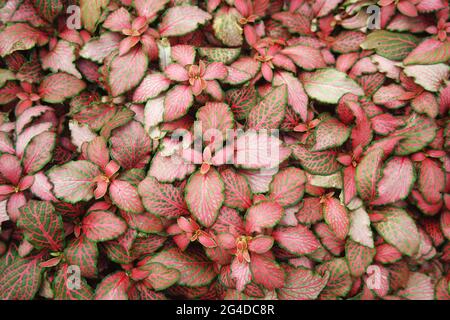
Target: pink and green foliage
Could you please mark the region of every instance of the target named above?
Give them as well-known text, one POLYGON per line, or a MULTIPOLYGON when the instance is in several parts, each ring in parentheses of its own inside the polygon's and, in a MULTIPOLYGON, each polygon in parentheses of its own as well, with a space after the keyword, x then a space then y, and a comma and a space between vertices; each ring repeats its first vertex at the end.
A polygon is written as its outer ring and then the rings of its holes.
POLYGON ((59 214, 55 213, 55 210, 51 203, 39 201, 31 200, 28 203, 20 208, 20 216, 17 222, 18 227, 22 229, 24 235, 28 242, 37 248, 47 248, 53 251, 57 251, 62 250, 64 238, 64 233, 62 220, 59 214))
POLYGON ((30 300, 35 299, 76 300, 251 299, 309 300, 314 299, 449 299, 450 242, 450 30, 448 0, 380 0, 381 16, 380 29, 367 27, 367 9, 374 1, 299 1, 237 0, 231 1, 109 0, 3 0, 0 13, 0 299, 30 300), (80 5, 80 27, 66 9, 71 4, 80 5), (79 271, 80 285, 74 288, 68 285, 74 267, 79 271))

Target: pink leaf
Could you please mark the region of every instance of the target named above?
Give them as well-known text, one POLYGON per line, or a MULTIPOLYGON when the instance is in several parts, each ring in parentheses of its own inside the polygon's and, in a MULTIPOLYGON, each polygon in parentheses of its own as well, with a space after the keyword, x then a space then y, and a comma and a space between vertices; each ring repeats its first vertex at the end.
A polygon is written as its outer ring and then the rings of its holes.
POLYGON ((194 47, 190 45, 186 45, 180 44, 182 45, 177 45, 172 47, 171 50, 171 56, 174 61, 178 62, 181 66, 186 67, 186 66, 194 64, 196 53, 196 51, 194 47))
POLYGON ((0 152, 5 153, 15 154, 15 151, 13 143, 10 138, 6 132, 0 132, 0 152))
POLYGON ((323 216, 322 211, 322 205, 320 202, 320 198, 308 197, 302 200, 303 205, 300 210, 296 214, 297 219, 300 223, 307 224, 315 223, 321 220, 323 216))
POLYGON ((340 203, 338 199, 334 198, 328 198, 324 200, 323 206, 323 210, 324 218, 326 222, 330 227, 339 239, 345 239, 349 231, 349 219, 347 211, 345 207, 340 203))
POLYGON ((152 22, 158 17, 157 13, 163 9, 169 1, 170 0, 135 0, 134 5, 139 16, 141 16, 147 18, 147 23, 151 23, 152 22))
POLYGON ((33 119, 37 118, 47 113, 48 112, 53 112, 54 110, 53 108, 45 106, 34 106, 36 107, 31 107, 27 109, 17 118, 16 123, 16 133, 19 134, 23 131, 25 127, 33 121, 33 119))
POLYGON ((84 81, 80 80, 73 76, 65 73, 57 73, 51 75, 44 79, 40 85, 39 89, 39 93, 42 100, 51 103, 61 103, 66 99, 74 96, 78 94, 85 89, 86 85, 84 81))
POLYGON ((178 6, 170 8, 165 14, 159 26, 159 32, 162 37, 176 36, 180 36, 188 33, 195 30, 198 26, 203 24, 211 19, 211 15, 195 6, 183 5, 185 6, 178 6))
POLYGON ((277 129, 281 123, 284 118, 287 100, 287 85, 283 85, 275 88, 269 93, 250 111, 247 124, 249 128, 257 130, 266 129, 277 129))
POLYGON ((423 64, 432 64, 444 62, 448 61, 450 58, 450 42, 448 41, 442 42, 435 39, 430 38, 425 40, 419 45, 407 56, 403 62, 404 65, 423 64))
POLYGON ((27 146, 24 152, 23 159, 23 166, 25 173, 29 174, 33 174, 40 170, 52 159, 53 155, 53 151, 55 147, 56 141, 56 133, 52 132, 43 132, 33 138, 27 146))
POLYGON ((373 224, 379 235, 382 236, 386 242, 391 244, 397 248, 401 252, 406 255, 411 256, 415 255, 419 251, 420 239, 418 229, 413 219, 409 216, 407 212, 402 209, 394 207, 386 207, 381 210, 373 211, 373 213, 382 216, 382 220, 373 224))
MULTIPOLYGON (((439 113, 439 107, 438 102, 436 98, 432 93, 428 92, 423 92, 418 96, 414 98, 411 102, 411 105, 414 111, 418 113, 426 114, 428 116, 432 118, 436 118, 439 113)), ((449 50, 450 52, 450 47, 449 50)))
POLYGON ((80 79, 83 77, 81 75, 74 65, 74 61, 76 60, 75 51, 76 47, 68 41, 60 40, 53 49, 46 54, 42 59, 42 69, 49 69, 53 72, 61 71, 72 75, 80 79))
POLYGON ((154 74, 147 75, 136 89, 133 95, 133 102, 144 102, 148 100, 156 97, 162 92, 168 89, 170 85, 170 80, 166 78, 163 74, 159 73, 152 73, 154 74))
POLYGON ((234 120, 233 115, 228 105, 224 103, 214 102, 208 102, 198 110, 196 116, 199 121, 201 121, 201 127, 204 134, 210 130, 210 133, 214 133, 214 130, 218 130, 223 135, 220 140, 224 140, 227 130, 233 129, 234 125, 234 120))
POLYGON ((185 67, 180 64, 172 63, 174 64, 171 64, 167 67, 164 70, 165 75, 171 80, 179 82, 188 81, 189 77, 188 71, 187 71, 185 67))
POLYGON ((359 194, 363 200, 373 200, 376 195, 376 183, 378 180, 380 175, 381 165, 382 158, 384 153, 382 149, 376 148, 366 154, 356 168, 355 176, 356 184, 357 189, 359 194))
POLYGON ((290 156, 290 149, 283 146, 282 142, 277 138, 266 133, 267 132, 262 131, 258 133, 253 130, 250 130, 239 136, 236 142, 235 165, 248 169, 274 168, 290 156))
POLYGON ((84 152, 86 159, 97 165, 104 170, 108 164, 109 160, 110 160, 109 155, 109 151, 107 147, 106 141, 104 137, 95 137, 94 139, 88 142, 84 152))
POLYGON ((159 216, 170 218, 177 217, 188 214, 188 210, 183 198, 181 190, 170 184, 159 183, 154 177, 147 177, 138 185, 138 191, 141 196, 144 207, 150 212, 159 216))
POLYGON ((101 172, 98 166, 84 160, 76 161, 69 162, 61 166, 56 166, 50 169, 48 173, 48 176, 53 184, 55 196, 68 202, 73 203, 81 201, 87 201, 93 198, 93 192, 95 185, 94 178, 98 176, 101 172))
POLYGON ((39 198, 46 201, 56 201, 56 199, 52 192, 53 187, 50 182, 48 178, 44 173, 40 172, 39 172, 34 175, 34 180, 33 184, 30 189, 32 193, 38 197, 39 198))
POLYGON ((84 234, 89 240, 98 242, 99 241, 105 241, 117 238, 126 231, 127 227, 126 223, 120 218, 108 211, 93 211, 88 214, 83 218, 82 223, 82 229, 84 234))
POLYGON ((313 271, 301 268, 288 268, 285 284, 283 287, 277 290, 278 294, 278 298, 282 300, 312 300, 317 298, 326 285, 328 280, 328 276, 322 277, 313 271))
POLYGON ((121 209, 127 211, 135 213, 140 213, 144 211, 142 203, 137 191, 137 188, 132 185, 128 182, 119 180, 114 180, 111 184, 109 188, 109 192, 112 202, 116 205, 121 209))
POLYGON ((256 232, 261 233, 263 228, 271 228, 275 226, 280 220, 284 212, 283 208, 278 204, 274 202, 268 201, 264 201, 250 207, 247 212, 245 218, 245 228, 248 233, 256 232))
POLYGON ((172 121, 178 119, 186 114, 193 103, 194 97, 191 90, 189 86, 183 85, 177 85, 168 91, 165 97, 164 104, 165 108, 164 115, 164 121, 172 121))
POLYGON ((414 183, 415 178, 415 174, 412 161, 408 158, 404 157, 394 157, 387 162, 383 170, 383 176, 377 185, 377 199, 371 202, 374 205, 382 205, 402 200, 408 196, 414 183))
POLYGON ((125 8, 121 7, 120 8, 114 11, 108 16, 102 26, 112 31, 118 32, 122 32, 123 29, 126 29, 131 27, 131 15, 125 8))
POLYGON ((424 198, 428 203, 432 204, 436 203, 440 201, 445 187, 445 176, 443 171, 441 167, 437 161, 428 158, 420 163, 420 171, 418 179, 418 185, 421 192, 424 198))
MULTIPOLYGON (((243 219, 239 213, 235 210, 224 206, 220 210, 220 212, 215 224, 214 224, 212 228, 215 232, 220 233, 227 233, 231 232, 239 234, 243 234, 245 232, 243 219)), ((235 247, 235 243, 231 246, 231 247, 235 247)))
POLYGON ((277 72, 274 74, 273 83, 274 86, 279 86, 283 84, 286 84, 288 92, 288 103, 296 113, 300 115, 302 120, 306 123, 307 117, 308 97, 304 91, 303 86, 299 80, 289 72, 277 72))
POLYGON ((261 254, 265 253, 271 249, 273 245, 274 241, 273 237, 260 235, 253 238, 252 239, 249 244, 249 250, 254 253, 261 254))
POLYGON ((136 47, 129 51, 126 55, 120 56, 115 56, 110 63, 109 67, 108 82, 113 96, 118 96, 130 90, 139 84, 139 83, 144 76, 146 72, 148 64, 148 59, 142 48, 136 47))
POLYGON ((17 23, 8 26, 1 31, 0 36, 0 56, 4 57, 18 50, 27 50, 33 48, 36 44, 40 45, 44 45, 48 40, 47 35, 44 33, 32 27, 25 23, 17 23))
POLYGON ((392 132, 397 128, 403 125, 404 121, 403 120, 392 115, 387 113, 385 114, 381 114, 374 117, 370 119, 371 121, 372 127, 374 131, 378 134, 382 135, 386 135, 392 132))
POLYGON ((334 147, 338 147, 342 145, 348 138, 350 134, 349 128, 338 120, 330 117, 319 124, 316 128, 314 133, 315 137, 315 143, 311 150, 313 152, 326 150, 334 147))
POLYGON ((239 263, 238 259, 234 259, 231 265, 231 274, 232 278, 236 281, 236 288, 239 292, 240 291, 244 290, 245 286, 251 281, 252 277, 250 266, 246 261, 240 262, 239 263))
POLYGON ((48 122, 43 122, 27 128, 19 135, 18 136, 16 142, 16 154, 20 157, 22 157, 24 153, 26 148, 32 139, 38 135, 49 130, 52 126, 52 123, 48 122))
POLYGON ((4 178, 11 184, 15 186, 19 184, 19 181, 22 175, 22 168, 19 160, 16 156, 8 154, 4 154, 0 156, 0 176, 4 178))
POLYGON ((434 300, 434 286, 431 278, 423 273, 415 272, 410 275, 405 289, 399 291, 399 296, 403 297, 410 300, 434 300))
POLYGON ((111 32, 107 32, 101 34, 99 38, 93 38, 88 41, 83 47, 80 52, 80 56, 87 59, 100 63, 115 50, 119 49, 119 44, 121 37, 119 34, 111 32))
POLYGON ((221 62, 212 62, 206 66, 206 68, 204 76, 203 76, 205 80, 211 80, 218 79, 222 80, 226 78, 228 74, 228 72, 226 66, 221 62))
POLYGON ((197 220, 204 226, 209 227, 214 223, 217 218, 220 209, 224 200, 224 185, 217 171, 211 168, 206 174, 202 174, 198 171, 192 175, 189 179, 185 189, 185 199, 190 211, 197 220))
POLYGON ((123 126, 116 130, 114 130, 112 136, 110 137, 111 151, 111 155, 118 163, 121 167, 126 169, 139 168, 143 168, 149 160, 151 148, 151 141, 141 124, 136 121, 130 121, 127 125, 123 126))
POLYGON ((327 67, 320 50, 312 47, 301 45, 295 45, 297 46, 288 47, 282 50, 281 53, 288 56, 290 58, 300 67, 306 70, 313 70, 318 68, 322 68, 327 67))
POLYGON ((7 204, 6 209, 9 216, 12 221, 15 222, 17 221, 21 214, 20 210, 19 209, 23 206, 27 204, 27 200, 23 192, 19 192, 11 195, 7 201, 7 204))
POLYGON ((302 225, 296 225, 298 226, 285 228, 283 227, 275 229, 272 235, 277 242, 281 247, 294 254, 298 255, 302 255, 306 254, 311 253, 319 248, 320 244, 319 242, 312 232, 306 227, 302 225))
POLYGON ((239 209, 244 210, 250 207, 252 203, 252 193, 250 189, 249 185, 245 177, 237 173, 231 169, 227 169, 221 172, 221 176, 224 183, 225 190, 225 196, 224 203, 226 206, 239 209))
POLYGON ((176 155, 169 156, 165 156, 158 152, 153 158, 151 164, 148 174, 154 177, 161 182, 172 182, 176 180, 181 180, 183 179, 194 171, 196 167, 195 164, 187 163, 181 158, 176 155))
POLYGON ((298 203, 302 199, 306 182, 306 177, 303 171, 294 167, 290 167, 282 170, 274 176, 270 186, 270 192, 269 197, 273 200, 284 207, 292 206, 298 203))
POLYGON ((256 254, 251 254, 251 261, 250 265, 253 276, 253 280, 257 283, 260 284, 269 290, 274 290, 274 289, 283 287, 284 283, 285 274, 281 267, 275 261, 268 257, 262 255, 256 254))
POLYGON ((128 296, 127 292, 129 288, 130 284, 129 278, 124 271, 119 271, 105 277, 97 286, 95 294, 95 300, 128 300, 128 296))

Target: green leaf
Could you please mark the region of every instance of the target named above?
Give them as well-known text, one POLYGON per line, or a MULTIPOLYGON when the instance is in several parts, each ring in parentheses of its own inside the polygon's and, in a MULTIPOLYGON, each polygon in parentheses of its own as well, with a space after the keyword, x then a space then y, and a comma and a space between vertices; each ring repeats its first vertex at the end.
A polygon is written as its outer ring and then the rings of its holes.
POLYGON ((38 14, 48 21, 51 22, 60 14, 63 9, 63 2, 60 0, 32 0, 33 5, 37 10, 38 14))
POLYGON ((413 256, 418 252, 420 244, 420 238, 418 230, 414 220, 410 217, 406 211, 400 208, 392 207, 387 207, 381 210, 373 211, 373 213, 380 214, 383 216, 382 221, 374 223, 374 226, 377 231, 385 240, 387 242, 391 244, 404 254, 409 256, 413 256))
POLYGON ((22 229, 27 240, 29 242, 36 248, 48 248, 54 251, 58 251, 62 249, 64 238, 64 230, 61 216, 55 213, 55 209, 51 203, 49 202, 30 200, 26 205, 19 208, 20 214, 18 221, 18 226, 22 229))
POLYGON ((97 25, 100 19, 103 9, 105 9, 109 2, 109 0, 80 0, 81 16, 81 20, 83 24, 85 29, 92 33, 96 30, 97 25))
POLYGON ((216 38, 218 39, 227 46, 236 47, 241 46, 243 42, 243 30, 239 22, 238 23, 240 16, 236 9, 232 9, 227 12, 221 13, 216 14, 213 24, 213 28, 215 33, 216 38))
POLYGON ((254 108, 252 108, 248 116, 248 120, 247 124, 250 129, 260 130, 263 129, 277 129, 280 125, 284 118, 287 102, 287 85, 282 85, 273 89, 267 94, 264 97, 254 108))
POLYGON ((49 177, 54 186, 54 192, 56 197, 70 203, 75 203, 81 201, 87 201, 93 198, 93 190, 95 186, 94 178, 101 174, 99 167, 86 160, 81 160, 77 161, 72 161, 60 166, 56 166, 50 169, 47 176, 49 177))
POLYGON ((352 93, 358 96, 363 96, 364 92, 358 84, 344 73, 332 68, 324 68, 312 73, 303 73, 301 76, 301 80, 307 93, 310 97, 325 103, 336 104, 343 95, 347 93, 352 93))
POLYGON ((240 56, 241 48, 231 48, 209 47, 201 47, 197 49, 200 56, 207 59, 210 62, 221 62, 225 64, 229 64, 236 60, 240 56))
POLYGON ((76 265, 80 267, 80 272, 83 277, 92 278, 96 278, 98 273, 97 267, 97 263, 99 252, 96 243, 91 241, 83 235, 74 239, 68 244, 64 252, 64 255, 67 261, 71 265, 76 265))
POLYGON ((443 63, 428 65, 414 65, 405 67, 404 72, 408 77, 414 78, 414 82, 419 85, 423 87, 425 90, 433 92, 438 92, 441 88, 449 79, 450 69, 448 65, 443 63))
POLYGON ((145 278, 144 282, 150 284, 152 288, 156 291, 160 291, 166 289, 171 286, 177 283, 180 278, 180 273, 177 269, 165 267, 163 264, 157 263, 152 263, 148 264, 145 264, 139 267, 139 270, 141 270, 149 272, 149 275, 145 278))
POLYGON ((302 145, 292 145, 291 147, 294 157, 298 159, 303 169, 309 173, 313 174, 322 175, 329 175, 339 170, 341 166, 337 160, 337 153, 333 151, 312 152, 302 145))
POLYGON ((321 151, 329 149, 343 145, 349 137, 351 132, 350 128, 345 125, 341 122, 335 118, 330 117, 321 122, 315 129, 314 135, 315 137, 315 144, 310 150, 314 152, 317 151, 321 151))
POLYGON ((283 288, 277 290, 278 298, 282 300, 312 300, 317 298, 326 285, 328 281, 329 276, 328 272, 324 277, 322 277, 313 271, 301 268, 290 268, 287 272, 285 283, 283 288))
POLYGON ((324 277, 328 271, 329 273, 329 279, 323 293, 330 294, 337 296, 343 297, 347 295, 350 290, 352 285, 352 281, 347 263, 344 258, 337 258, 330 261, 326 262, 322 264, 317 267, 316 271, 324 277))
POLYGON ((443 63, 447 62, 450 58, 450 41, 448 40, 442 42, 432 38, 430 38, 425 40, 411 52, 409 54, 403 62, 404 65, 419 65, 430 64, 443 63))
POLYGON ((24 153, 23 160, 22 158, 24 171, 28 174, 33 174, 37 172, 43 168, 47 163, 51 161, 56 142, 56 133, 52 132, 43 132, 33 138, 27 146, 24 153))
POLYGON ((199 252, 191 250, 184 252, 177 248, 170 248, 163 251, 152 257, 150 261, 159 263, 164 265, 167 267, 177 269, 180 273, 180 278, 178 282, 181 285, 191 287, 201 287, 209 284, 216 276, 213 265, 204 255, 199 252))
POLYGON ((432 142, 435 137, 437 129, 438 129, 436 124, 433 119, 420 115, 414 113, 406 119, 406 123, 405 127, 401 129, 394 132, 392 136, 396 136, 402 138, 393 152, 397 155, 408 155, 420 151, 430 143, 432 142))
POLYGON ((226 92, 226 100, 231 107, 232 112, 233 111, 234 115, 237 120, 242 120, 247 118, 248 114, 257 103, 257 98, 258 96, 256 92, 255 87, 250 85, 251 86, 244 86, 241 88, 231 89, 226 92))
POLYGON ((10 262, 1 270, 0 277, 0 300, 32 300, 37 292, 41 283, 42 273, 43 269, 39 265, 41 259, 33 258, 22 258, 16 255, 15 255, 10 262))
POLYGON ((79 284, 81 286, 72 288, 69 286, 70 282, 70 276, 73 276, 73 273, 70 273, 66 264, 56 273, 53 282, 54 300, 92 300, 94 295, 93 289, 89 286, 84 278, 81 278, 79 284))
POLYGON ((370 248, 359 244, 351 240, 347 240, 345 247, 346 257, 349 267, 351 275, 355 277, 361 277, 365 273, 367 268, 372 262, 376 252, 375 248, 370 248))
POLYGON ((361 45, 362 49, 369 50, 374 49, 378 55, 386 58, 391 60, 400 61, 407 57, 410 52, 417 46, 420 39, 410 34, 393 32, 382 30, 376 30, 376 31, 369 33, 365 41, 361 45))
POLYGON ((127 292, 129 288, 130 284, 130 280, 127 274, 122 271, 118 271, 107 276, 98 284, 95 293, 95 300, 128 300, 128 296, 127 292))
POLYGON ((355 178, 357 190, 360 196, 364 200, 369 201, 373 200, 376 195, 376 184, 380 176, 381 172, 381 164, 383 156, 383 150, 378 148, 373 150, 366 154, 356 168, 355 178))

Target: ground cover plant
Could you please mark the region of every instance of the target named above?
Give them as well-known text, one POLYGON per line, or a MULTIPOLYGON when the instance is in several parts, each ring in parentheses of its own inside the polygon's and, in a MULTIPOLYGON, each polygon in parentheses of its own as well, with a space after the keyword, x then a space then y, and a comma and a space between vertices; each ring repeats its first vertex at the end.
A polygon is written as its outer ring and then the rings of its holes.
POLYGON ((291 0, 79 0, 0 0, 0 299, 120 299, 143 300, 174 299, 405 299, 450 299, 450 160, 449 83, 450 29, 448 0, 291 0))

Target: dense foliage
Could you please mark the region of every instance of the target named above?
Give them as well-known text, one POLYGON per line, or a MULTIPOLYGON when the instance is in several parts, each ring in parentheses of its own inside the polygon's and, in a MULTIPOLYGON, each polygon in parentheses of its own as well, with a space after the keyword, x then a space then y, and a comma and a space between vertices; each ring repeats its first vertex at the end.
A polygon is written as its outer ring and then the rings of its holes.
POLYGON ((440 0, 254 0, 67 0, 0 0, 0 299, 364 299, 449 299, 450 263, 450 84, 449 79, 450 29, 448 1, 440 0))

